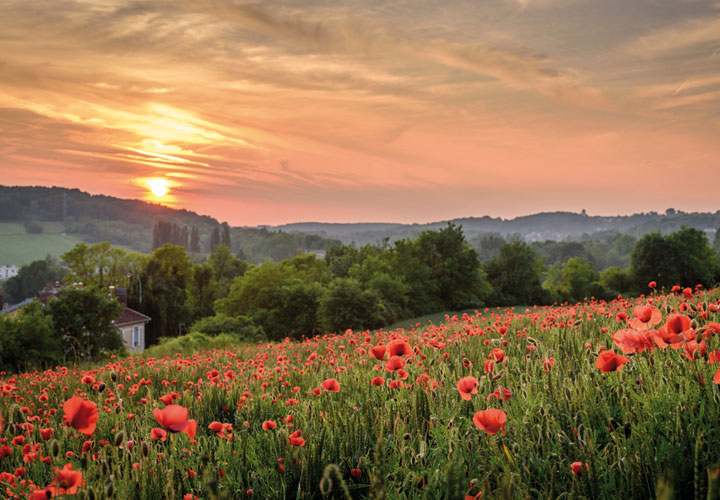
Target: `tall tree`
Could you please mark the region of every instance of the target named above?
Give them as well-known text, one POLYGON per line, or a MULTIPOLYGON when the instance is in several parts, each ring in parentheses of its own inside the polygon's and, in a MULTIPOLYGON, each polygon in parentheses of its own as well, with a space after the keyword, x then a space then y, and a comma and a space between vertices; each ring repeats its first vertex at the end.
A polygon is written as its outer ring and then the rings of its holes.
POLYGON ((491 259, 485 263, 484 267, 488 279, 493 288, 493 303, 500 305, 530 305, 541 304, 546 301, 546 294, 542 287, 540 277, 544 267, 542 262, 537 256, 531 246, 522 240, 515 240, 501 246, 497 257, 491 259))
POLYGON ((231 248, 230 228, 227 222, 223 222, 222 225, 222 231, 220 240, 220 244, 227 246, 229 248, 231 248))
POLYGON ((118 328, 114 325, 114 320, 121 314, 123 307, 117 300, 108 300, 107 295, 103 291, 86 288, 78 288, 68 287, 61 290, 58 297, 49 301, 47 307, 48 312, 52 318, 55 329, 62 334, 68 352, 72 352, 78 359, 96 359, 105 353, 122 348, 123 344, 118 328))
POLYGON ((192 226, 190 237, 190 245, 189 249, 192 254, 196 254, 200 253, 200 240, 199 231, 196 226, 192 226))
POLYGON ((210 241, 210 245, 209 249, 211 253, 215 250, 215 249, 220 243, 220 234, 219 230, 217 226, 215 226, 212 231, 210 241))
POLYGON ((192 264, 184 248, 180 246, 170 244, 166 244, 155 250, 148 260, 142 275, 143 289, 143 302, 140 308, 141 312, 151 317, 152 321, 146 326, 146 343, 151 344, 157 343, 158 338, 166 336, 175 336, 182 333, 182 328, 187 325, 190 319, 186 305, 186 292, 192 269, 192 264))

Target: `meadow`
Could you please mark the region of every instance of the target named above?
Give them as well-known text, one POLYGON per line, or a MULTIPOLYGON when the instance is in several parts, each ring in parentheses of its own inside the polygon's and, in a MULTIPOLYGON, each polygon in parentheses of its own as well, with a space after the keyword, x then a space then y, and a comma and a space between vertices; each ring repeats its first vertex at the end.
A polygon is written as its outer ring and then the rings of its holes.
POLYGON ((720 290, 679 289, 663 294, 648 289, 648 296, 542 307, 483 310, 445 318, 441 324, 373 332, 350 331, 294 342, 266 343, 231 349, 171 355, 160 358, 130 357, 91 367, 71 366, 18 374, 0 373, 0 478, 7 496, 41 498, 76 495, 80 498, 258 498, 265 499, 356 498, 394 499, 555 498, 627 499, 718 498, 720 391, 720 352, 716 335, 720 330, 720 290))
POLYGON ((57 257, 63 253, 72 249, 77 244, 82 241, 74 236, 62 234, 62 223, 50 222, 37 223, 43 227, 43 232, 38 234, 28 234, 21 223, 7 223, 0 223, 0 265, 15 265, 19 267, 37 260, 42 260, 48 255, 57 257))

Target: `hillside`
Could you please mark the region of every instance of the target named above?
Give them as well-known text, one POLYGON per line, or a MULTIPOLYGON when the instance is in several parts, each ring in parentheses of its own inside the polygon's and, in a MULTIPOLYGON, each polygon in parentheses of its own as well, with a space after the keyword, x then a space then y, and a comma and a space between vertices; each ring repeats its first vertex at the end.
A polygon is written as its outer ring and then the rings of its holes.
MULTIPOLYGON (((0 186, 0 264, 22 265, 49 255, 58 256, 80 242, 92 243, 107 241, 116 246, 144 253, 152 252, 153 228, 160 219, 181 227, 197 227, 200 237, 200 256, 209 253, 211 234, 221 224, 215 218, 190 211, 137 200, 122 199, 103 195, 93 195, 79 190, 55 187, 0 186)), ((317 236, 254 228, 231 228, 231 245, 233 253, 243 255, 249 262, 258 263, 268 260, 281 260, 311 250, 326 250, 339 241, 317 236)))
POLYGON ((376 244, 387 238, 391 241, 414 236, 425 230, 445 227, 449 223, 462 226, 467 238, 484 233, 494 233, 506 236, 519 235, 528 242, 549 240, 560 241, 568 239, 591 239, 604 238, 613 233, 629 234, 637 237, 649 232, 660 231, 664 233, 674 232, 684 225, 706 231, 712 242, 716 231, 720 226, 720 211, 713 213, 688 213, 669 209, 663 214, 653 212, 621 216, 589 216, 584 213, 558 212, 546 212, 508 219, 487 217, 470 217, 420 224, 360 223, 354 224, 321 223, 317 222, 305 223, 295 223, 268 227, 272 229, 293 232, 315 233, 329 238, 336 238, 347 244, 353 243, 357 245, 376 244))

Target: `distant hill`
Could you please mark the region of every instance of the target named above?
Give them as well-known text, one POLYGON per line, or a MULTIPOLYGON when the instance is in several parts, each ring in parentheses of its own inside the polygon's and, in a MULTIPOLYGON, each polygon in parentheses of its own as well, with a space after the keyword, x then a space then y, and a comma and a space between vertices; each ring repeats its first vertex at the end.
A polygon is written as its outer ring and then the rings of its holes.
POLYGON ((612 233, 623 233, 638 237, 649 232, 659 231, 665 233, 674 232, 682 226, 692 227, 706 231, 711 241, 720 225, 720 211, 713 213, 688 213, 669 209, 663 214, 653 212, 622 216, 589 216, 584 213, 560 212, 546 212, 508 219, 487 217, 475 217, 461 218, 424 224, 350 223, 345 224, 312 222, 306 223, 297 223, 267 227, 277 230, 318 234, 325 237, 338 239, 347 244, 353 243, 357 245, 376 244, 388 237, 391 242, 402 238, 413 237, 425 230, 442 228, 451 223, 462 226, 466 237, 471 238, 479 234, 496 233, 505 237, 516 235, 530 242, 547 240, 560 241, 571 239, 594 239, 603 238, 612 233))
MULTIPOLYGON (((116 246, 144 253, 152 252, 153 228, 157 221, 162 220, 180 226, 197 227, 200 235, 201 255, 209 252, 211 232, 221 224, 217 219, 190 211, 137 200, 122 199, 103 195, 94 195, 75 189, 55 187, 0 186, 0 264, 22 265, 49 255, 58 256, 80 242, 92 243, 106 241, 116 246)), ((329 248, 340 241, 317 236, 257 228, 231 228, 231 249, 253 263, 290 258, 293 254, 329 248)))

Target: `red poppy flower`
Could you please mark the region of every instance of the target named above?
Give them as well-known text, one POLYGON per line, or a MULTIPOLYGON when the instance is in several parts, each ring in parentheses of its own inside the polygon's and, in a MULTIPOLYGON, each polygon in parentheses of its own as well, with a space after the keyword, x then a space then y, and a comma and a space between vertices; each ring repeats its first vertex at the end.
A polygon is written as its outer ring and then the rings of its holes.
POLYGON ((405 359, 400 356, 395 355, 390 357, 386 362, 385 367, 387 371, 395 371, 405 367, 406 363, 405 359))
POLYGON ((637 353, 647 350, 652 350, 653 346, 652 338, 654 331, 646 330, 642 331, 631 329, 624 329, 617 332, 613 336, 613 341, 621 350, 624 354, 637 353))
POLYGON ((657 285, 656 281, 650 281, 648 284, 649 287, 653 289, 657 287, 657 285))
POLYGON ((589 471, 589 466, 587 463, 577 462, 573 462, 571 465, 571 470, 574 475, 581 475, 583 466, 584 466, 587 471, 589 471))
POLYGON ((384 359, 386 348, 384 345, 379 345, 371 348, 370 351, 371 355, 377 359, 382 361, 384 359))
POLYGON ((596 367, 605 373, 613 371, 617 371, 621 369, 623 364, 628 362, 630 360, 624 356, 615 354, 613 351, 607 350, 599 354, 596 360, 596 367))
POLYGON ((324 389, 329 392, 339 392, 340 390, 340 386, 339 382, 335 379, 325 379, 327 380, 323 381, 321 385, 323 389, 324 389))
POLYGON ((653 326, 660 324, 662 320, 662 312, 650 304, 644 306, 640 305, 633 308, 633 318, 628 320, 628 325, 635 330, 646 330, 653 326))
POLYGON ((96 404, 92 402, 76 396, 73 396, 64 403, 63 408, 65 422, 87 436, 93 435, 98 417, 98 412, 96 404))
POLYGON ((509 400, 512 396, 512 392, 508 389, 503 387, 497 387, 494 392, 487 396, 487 400, 489 401, 493 399, 497 399, 503 401, 509 400))
POLYGON ((305 439, 301 437, 301 432, 302 431, 298 430, 289 435, 289 444, 295 446, 304 446, 305 444, 305 439))
POLYGON ((413 354, 412 348, 408 342, 404 341, 396 340, 397 341, 392 341, 387 344, 387 350, 390 356, 404 356, 413 354))
POLYGON ((484 363, 484 369, 485 373, 493 373, 494 369, 494 362, 491 360, 485 360, 484 363))
POLYGON ((161 410, 157 408, 153 410, 153 414, 159 424, 167 430, 174 432, 182 432, 188 435, 191 442, 195 442, 195 435, 198 423, 194 420, 188 420, 188 409, 179 405, 169 405, 161 410))
POLYGON ((80 486, 84 486, 84 483, 81 471, 74 471, 71 464, 67 464, 61 469, 55 469, 55 477, 52 483, 48 488, 55 495, 75 494, 80 486))
POLYGON ((350 470, 350 474, 353 478, 358 479, 362 474, 362 473, 361 469, 355 468, 354 468, 350 470))
POLYGON ((376 377, 371 380, 372 385, 377 386, 383 385, 385 380, 384 379, 384 378, 379 376, 377 377, 376 377))
POLYGON ((468 376, 460 379, 457 384, 457 390, 459 391, 461 398, 467 401, 471 400, 471 394, 478 394, 477 386, 479 381, 474 377, 468 376))
POLYGON ((275 421, 267 420, 262 423, 262 429, 266 431, 275 429, 277 425, 275 421))
POLYGON ((478 429, 483 430, 489 434, 492 435, 496 434, 499 430, 502 430, 502 435, 505 436, 506 420, 506 414, 504 411, 496 409, 490 409, 476 412, 473 417, 473 422, 478 429))
POLYGON ((152 428, 151 431, 150 438, 158 440, 165 441, 167 436, 167 432, 164 429, 160 428, 152 428))

